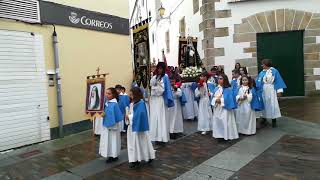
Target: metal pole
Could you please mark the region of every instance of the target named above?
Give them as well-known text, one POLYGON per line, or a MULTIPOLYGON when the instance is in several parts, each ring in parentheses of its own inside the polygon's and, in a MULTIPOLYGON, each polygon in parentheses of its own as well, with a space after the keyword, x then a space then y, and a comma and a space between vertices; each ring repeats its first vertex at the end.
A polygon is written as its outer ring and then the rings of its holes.
POLYGON ((60 138, 64 137, 63 128, 63 116, 62 103, 61 86, 60 68, 59 61, 58 45, 58 41, 57 34, 55 30, 55 26, 53 25, 54 26, 53 39, 54 54, 55 70, 56 79, 57 95, 57 107, 58 111, 59 129, 59 136, 60 138))

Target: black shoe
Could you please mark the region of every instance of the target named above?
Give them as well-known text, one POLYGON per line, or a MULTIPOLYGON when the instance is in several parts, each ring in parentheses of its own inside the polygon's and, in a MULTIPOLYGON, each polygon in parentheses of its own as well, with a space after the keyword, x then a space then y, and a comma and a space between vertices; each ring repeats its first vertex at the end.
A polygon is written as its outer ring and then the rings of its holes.
POLYGON ((110 163, 113 162, 113 158, 111 157, 109 157, 106 161, 106 163, 110 163))
POLYGON ((151 164, 153 161, 153 159, 149 159, 151 160, 147 161, 147 164, 151 164))
POLYGON ((267 123, 267 119, 266 118, 262 118, 261 124, 264 125, 268 124, 267 123))
POLYGON ((225 142, 226 141, 222 138, 219 138, 217 139, 219 143, 225 142))
POLYGON ((275 128, 277 127, 276 119, 272 119, 272 127, 275 128))
POLYGON ((135 163, 129 163, 129 168, 131 169, 136 167, 135 163))

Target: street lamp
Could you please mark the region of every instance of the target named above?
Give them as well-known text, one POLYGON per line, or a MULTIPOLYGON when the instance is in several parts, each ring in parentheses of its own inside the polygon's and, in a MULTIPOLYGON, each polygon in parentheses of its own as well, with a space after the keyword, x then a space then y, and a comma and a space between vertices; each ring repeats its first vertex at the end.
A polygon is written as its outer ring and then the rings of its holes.
POLYGON ((161 3, 161 6, 158 10, 161 17, 163 17, 165 13, 165 9, 162 5, 161 3))
POLYGON ((160 7, 158 10, 160 17, 160 19, 158 20, 169 19, 170 22, 170 17, 172 13, 168 14, 170 15, 166 17, 164 17, 165 11, 166 10, 163 6, 162 3, 160 7))

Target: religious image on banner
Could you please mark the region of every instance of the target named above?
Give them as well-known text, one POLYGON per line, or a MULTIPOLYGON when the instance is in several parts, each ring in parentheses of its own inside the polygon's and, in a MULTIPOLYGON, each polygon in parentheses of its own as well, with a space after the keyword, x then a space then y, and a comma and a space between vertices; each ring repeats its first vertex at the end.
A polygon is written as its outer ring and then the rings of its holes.
POLYGON ((150 74, 150 57, 149 42, 149 38, 148 25, 147 23, 140 26, 135 29, 133 29, 133 33, 134 51, 134 79, 139 87, 144 86, 142 87, 147 88, 149 84, 150 74))
POLYGON ((198 67, 202 65, 202 62, 198 53, 197 46, 197 39, 195 38, 189 37, 187 38, 180 38, 179 41, 179 52, 178 63, 180 67, 185 67, 198 66, 198 67))
POLYGON ((97 111, 102 109, 102 105, 100 101, 102 98, 103 100, 103 90, 102 88, 103 84, 101 83, 95 83, 91 84, 88 84, 89 92, 88 96, 87 109, 89 111, 97 111))
POLYGON ((87 76, 87 83, 86 102, 86 107, 85 109, 86 113, 90 115, 90 116, 94 116, 94 115, 103 113, 104 111, 105 90, 105 78, 107 74, 99 74, 100 69, 98 67, 97 74, 95 74, 97 75, 87 76))

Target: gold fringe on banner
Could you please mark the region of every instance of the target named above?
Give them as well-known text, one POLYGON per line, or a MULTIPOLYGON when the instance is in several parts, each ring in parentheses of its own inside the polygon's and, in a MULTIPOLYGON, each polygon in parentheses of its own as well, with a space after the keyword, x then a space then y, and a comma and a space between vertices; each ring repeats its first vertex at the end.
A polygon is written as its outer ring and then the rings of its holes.
POLYGON ((95 120, 97 118, 102 118, 104 116, 103 113, 97 113, 99 112, 95 113, 87 113, 87 115, 91 121, 95 120))
POLYGON ((145 24, 141 26, 139 26, 135 29, 133 29, 133 33, 136 33, 147 28, 148 27, 148 23, 146 24, 145 24))

